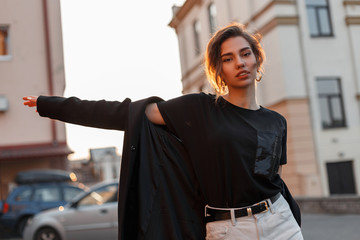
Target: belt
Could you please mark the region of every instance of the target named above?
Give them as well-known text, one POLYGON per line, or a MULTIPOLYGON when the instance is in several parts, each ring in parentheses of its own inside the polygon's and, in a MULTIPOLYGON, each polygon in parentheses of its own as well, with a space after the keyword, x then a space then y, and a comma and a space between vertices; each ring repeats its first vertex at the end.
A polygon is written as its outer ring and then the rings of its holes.
MULTIPOLYGON (((237 218, 246 216, 250 216, 254 214, 257 214, 268 211, 269 207, 268 206, 268 200, 264 200, 264 201, 258 203, 251 206, 241 208, 223 209, 218 209, 207 207, 206 206, 206 211, 205 222, 211 222, 215 221, 231 219, 231 212, 233 209, 234 213, 234 217, 237 218)), ((269 199, 273 205, 279 198, 281 195, 281 193, 279 193, 269 199)))

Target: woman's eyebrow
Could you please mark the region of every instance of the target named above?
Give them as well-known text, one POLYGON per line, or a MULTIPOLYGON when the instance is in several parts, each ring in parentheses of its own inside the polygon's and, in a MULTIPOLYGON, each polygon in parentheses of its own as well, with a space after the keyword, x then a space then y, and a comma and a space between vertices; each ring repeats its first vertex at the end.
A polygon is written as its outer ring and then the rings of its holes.
POLYGON ((249 48, 251 47, 245 47, 241 49, 240 48, 240 52, 247 50, 251 49, 249 48))
POLYGON ((229 53, 225 53, 221 55, 221 57, 228 56, 230 56, 234 54, 230 52, 229 53))
MULTIPOLYGON (((221 57, 226 56, 230 56, 234 54, 230 52, 227 53, 225 53, 221 55, 221 57)), ((241 51, 238 52, 244 52, 242 51, 248 50, 251 48, 249 47, 245 47, 239 50, 241 51)))

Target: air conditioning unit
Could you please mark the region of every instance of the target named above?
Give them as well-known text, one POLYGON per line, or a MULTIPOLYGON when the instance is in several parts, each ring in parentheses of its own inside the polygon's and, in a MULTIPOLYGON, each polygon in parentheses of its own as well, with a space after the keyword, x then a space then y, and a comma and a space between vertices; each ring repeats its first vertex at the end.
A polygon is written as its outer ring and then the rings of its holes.
POLYGON ((1 95, 0 96, 0 112, 6 112, 8 110, 9 106, 8 101, 6 97, 7 96, 1 95))

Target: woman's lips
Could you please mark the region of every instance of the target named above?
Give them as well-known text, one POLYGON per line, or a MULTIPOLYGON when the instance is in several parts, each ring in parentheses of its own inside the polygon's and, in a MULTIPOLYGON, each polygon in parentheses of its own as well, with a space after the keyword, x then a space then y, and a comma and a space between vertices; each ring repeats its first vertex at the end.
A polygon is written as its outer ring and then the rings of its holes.
POLYGON ((241 71, 243 72, 239 72, 236 76, 238 78, 244 78, 248 77, 249 73, 248 71, 241 71))

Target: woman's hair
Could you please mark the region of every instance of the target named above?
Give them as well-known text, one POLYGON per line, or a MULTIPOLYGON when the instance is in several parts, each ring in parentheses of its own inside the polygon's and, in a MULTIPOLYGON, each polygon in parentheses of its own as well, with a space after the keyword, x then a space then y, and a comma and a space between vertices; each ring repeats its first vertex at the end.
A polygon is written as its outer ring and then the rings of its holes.
POLYGON ((229 25, 218 30, 209 41, 206 49, 205 56, 205 70, 208 80, 214 89, 217 97, 225 94, 228 90, 226 85, 221 76, 222 70, 221 50, 221 46, 223 42, 230 38, 239 36, 244 38, 249 43, 254 54, 258 65, 258 70, 262 75, 263 71, 263 63, 265 59, 265 53, 260 43, 261 34, 257 33, 253 34, 246 30, 244 25, 237 23, 233 23, 229 25))

